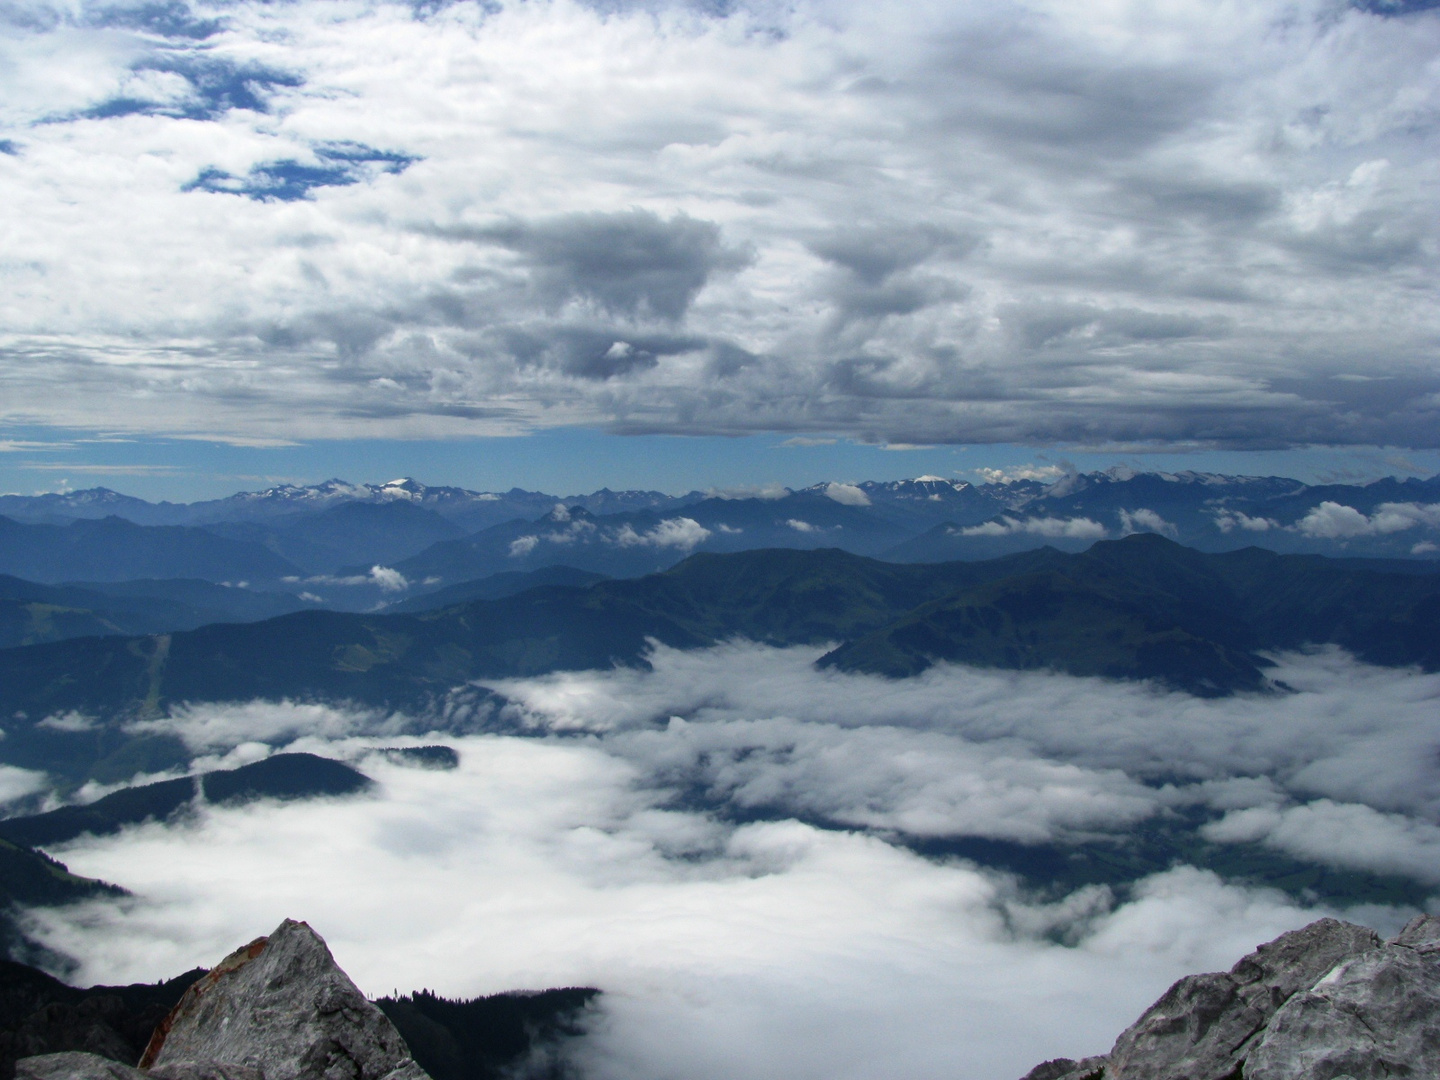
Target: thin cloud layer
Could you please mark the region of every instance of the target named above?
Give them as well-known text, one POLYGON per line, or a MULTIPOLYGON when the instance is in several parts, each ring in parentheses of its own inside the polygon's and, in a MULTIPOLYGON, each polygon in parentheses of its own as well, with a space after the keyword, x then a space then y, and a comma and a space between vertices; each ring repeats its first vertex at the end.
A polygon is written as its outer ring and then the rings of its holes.
POLYGON ((1310 829, 1308 847, 1287 846, 1296 855, 1351 868, 1410 873, 1428 857, 1440 817, 1440 676, 1369 667, 1334 649, 1282 656, 1271 674, 1292 692, 1211 701, 1132 684, 1048 674, 987 671, 942 665, 902 682, 813 669, 817 651, 736 644, 705 651, 656 650, 652 672, 576 673, 494 684, 509 699, 505 719, 539 731, 603 733, 607 746, 675 785, 748 813, 763 809, 916 836, 974 836, 1030 842, 1069 842, 1192 805, 1224 812, 1254 808, 1274 814, 1214 835, 1215 840, 1281 842, 1283 811, 1311 821, 1320 803, 1375 823, 1375 844, 1366 855, 1338 830, 1310 829), (1377 815, 1400 815, 1410 828, 1383 828, 1377 815))
POLYGON ((0 378, 9 422, 286 439, 339 435, 427 437, 586 422, 622 431, 831 433, 892 445, 1029 440, 1265 446, 1359 443, 1436 447, 1440 381, 1435 372, 1437 13, 1420 5, 1188 3, 1097 9, 1048 2, 872 5, 816 0, 796 6, 544 3, 67 5, 25 0, 7 7, 0 60, 0 193, 11 212, 0 304, 0 378))

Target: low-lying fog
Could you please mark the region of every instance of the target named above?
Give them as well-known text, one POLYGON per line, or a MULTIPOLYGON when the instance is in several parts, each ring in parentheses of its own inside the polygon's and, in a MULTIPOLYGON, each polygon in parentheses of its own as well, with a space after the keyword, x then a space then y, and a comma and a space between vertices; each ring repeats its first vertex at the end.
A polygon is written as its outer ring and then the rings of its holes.
MULTIPOLYGON (((1102 886, 1040 901, 1001 873, 914 855, 906 840, 956 836, 1062 843, 1113 834, 1189 805, 1212 809, 1209 840, 1258 844, 1332 866, 1405 874, 1440 885, 1440 676, 1369 668, 1336 651, 1284 656, 1274 674, 1295 692, 1208 702, 1129 683, 941 667, 904 682, 815 671, 816 650, 734 645, 698 652, 657 651, 653 670, 586 673, 493 684, 511 702, 501 719, 526 734, 426 734, 421 725, 319 707, 259 704, 190 710, 166 721, 214 766, 239 764, 285 746, 351 759, 380 783, 368 797, 207 809, 189 821, 76 842, 53 851, 76 872, 124 884, 135 899, 38 913, 35 934, 82 961, 81 982, 152 980, 209 963, 288 916, 309 920, 368 994, 429 987, 449 997, 583 983, 607 990, 603 1018, 582 1050, 593 1080, 876 1078, 1014 1080, 1045 1057, 1103 1052, 1118 1032, 1182 973, 1226 967, 1257 944, 1325 913, 1275 892, 1239 887, 1184 865, 1145 879, 1122 901, 1102 886), (367 747, 436 742, 459 749, 457 771, 425 771, 366 755, 367 747)), ((1346 916, 1392 931, 1410 912, 1369 906, 1346 916)))

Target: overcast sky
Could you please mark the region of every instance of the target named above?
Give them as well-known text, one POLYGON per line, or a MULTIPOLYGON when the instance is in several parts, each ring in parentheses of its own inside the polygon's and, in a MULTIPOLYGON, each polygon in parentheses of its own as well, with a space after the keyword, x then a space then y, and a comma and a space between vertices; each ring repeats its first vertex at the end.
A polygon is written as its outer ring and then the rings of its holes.
POLYGON ((1437 276, 1440 15, 1426 4, 1305 0, 1048 3, 805 0, 792 4, 369 3, 59 4, 14 0, 0 8, 0 162, 0 437, 25 454, 66 432, 213 438, 252 446, 319 439, 422 440, 569 429, 852 439, 862 443, 1260 448, 1316 445, 1433 448, 1440 444, 1437 276))

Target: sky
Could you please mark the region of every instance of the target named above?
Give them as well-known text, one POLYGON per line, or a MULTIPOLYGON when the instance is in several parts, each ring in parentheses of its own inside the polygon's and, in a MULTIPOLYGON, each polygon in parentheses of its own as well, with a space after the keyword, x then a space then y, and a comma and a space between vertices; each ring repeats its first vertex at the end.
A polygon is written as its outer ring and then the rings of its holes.
MULTIPOLYGON (((296 803, 205 806, 171 824, 150 823, 54 849, 72 870, 126 885, 132 899, 32 912, 36 936, 82 961, 76 983, 151 981, 215 960, 290 916, 309 920, 367 994, 430 988, 449 997, 577 984, 604 988, 604 1009, 581 1053, 590 1080, 705 1080, 942 1078, 1013 1080, 1046 1058, 1099 1053, 1181 974, 1227 968, 1257 945, 1334 910, 1179 864, 1140 880, 1129 893, 1094 885, 1051 895, 964 860, 920 857, 914 842, 956 836, 1061 844, 1113 836, 1195 805, 1210 810, 1209 840, 1252 844, 1340 868, 1403 874, 1440 886, 1439 675, 1366 667, 1335 649, 1277 657, 1290 693, 1204 700, 1142 684, 941 666, 903 682, 815 669, 816 649, 734 644, 690 652, 657 649, 651 669, 569 673, 497 683, 510 733, 426 732, 426 720, 284 702, 197 706, 133 728, 178 734, 199 757, 195 768, 233 767, 284 746, 348 759, 379 782, 370 795, 296 803), (455 772, 406 769, 370 753, 371 747, 439 742, 460 752, 455 772)), ((1362 905, 1334 912, 1392 935, 1413 910, 1362 905)))
POLYGON ((197 498, 280 480, 384 480, 400 475, 483 488, 691 487, 953 473, 1033 459, 1184 460, 1204 469, 1311 477, 1436 471, 1440 438, 1437 272, 1440 14, 1429 3, 1382 0, 1023 2, 518 2, 60 3, 14 0, 0 8, 0 138, 0 488, 25 493, 103 483, 150 497, 197 498))

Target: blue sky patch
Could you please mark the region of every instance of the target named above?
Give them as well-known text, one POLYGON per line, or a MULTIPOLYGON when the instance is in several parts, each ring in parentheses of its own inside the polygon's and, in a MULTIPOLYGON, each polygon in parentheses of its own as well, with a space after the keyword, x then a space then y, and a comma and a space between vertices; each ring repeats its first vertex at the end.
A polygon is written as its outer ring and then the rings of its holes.
POLYGON ((9 139, 0 139, 0 154, 12 156, 18 156, 20 152, 20 145, 14 141, 9 139))
POLYGON ((1353 6, 1360 10, 1373 14, 1388 16, 1397 16, 1435 9, 1440 6, 1440 0, 1353 0, 1353 6))
POLYGON ((201 52, 186 52, 153 56, 134 64, 132 70, 138 72, 160 72, 180 75, 189 85, 189 95, 177 100, 157 101, 134 97, 120 96, 101 102, 79 114, 82 119, 107 119, 132 115, 156 115, 195 120, 214 120, 235 109, 269 113, 269 94, 278 88, 294 88, 304 85, 304 78, 296 74, 254 64, 240 64, 201 52))
POLYGON ((314 148, 317 164, 306 164, 294 159, 284 159, 256 164, 242 178, 215 167, 203 169, 195 180, 184 186, 185 191, 206 191, 239 195, 261 201, 294 201, 309 198, 314 188, 348 186, 363 182, 385 173, 398 174, 419 159, 399 152, 379 150, 354 142, 324 143, 314 148))
POLYGON ((92 12, 87 20, 93 27, 133 29, 172 39, 204 40, 220 32, 224 25, 220 19, 198 19, 188 5, 178 0, 167 2, 148 3, 135 6, 101 8, 92 12))

